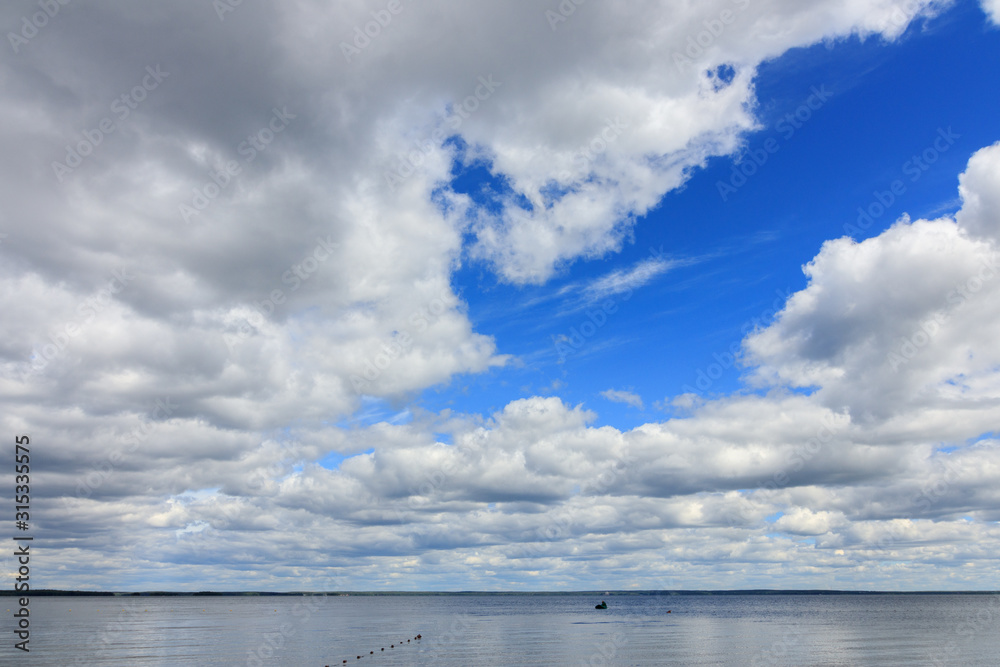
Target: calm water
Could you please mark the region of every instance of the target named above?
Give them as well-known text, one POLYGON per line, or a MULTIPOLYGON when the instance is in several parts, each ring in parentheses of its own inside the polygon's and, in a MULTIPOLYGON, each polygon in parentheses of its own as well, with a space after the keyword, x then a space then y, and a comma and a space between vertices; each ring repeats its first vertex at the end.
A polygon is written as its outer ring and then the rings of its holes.
MULTIPOLYGON (((607 596, 606 612, 592 608, 601 599, 588 596, 457 596, 281 598, 31 598, 31 654, 13 650, 13 618, 4 610, 0 665, 342 665, 345 658, 349 664, 466 666, 485 665, 1000 665, 1000 595, 864 596, 607 596)), ((3 598, 0 607, 11 607, 12 598, 3 598)))

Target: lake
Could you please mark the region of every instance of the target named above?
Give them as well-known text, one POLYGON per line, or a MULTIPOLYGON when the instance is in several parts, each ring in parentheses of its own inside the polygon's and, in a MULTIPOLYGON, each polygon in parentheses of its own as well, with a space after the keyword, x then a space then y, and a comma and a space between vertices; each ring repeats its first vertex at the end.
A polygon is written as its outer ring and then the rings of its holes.
MULTIPOLYGON (((468 666, 478 665, 1000 665, 1000 595, 881 595, 529 595, 256 597, 32 597, 30 655, 14 649, 13 616, 5 611, 0 663, 32 665, 294 665, 298 666, 355 664, 468 666), (609 609, 593 609, 603 598, 609 609)), ((3 609, 14 608, 15 599, 6 597, 3 609)))

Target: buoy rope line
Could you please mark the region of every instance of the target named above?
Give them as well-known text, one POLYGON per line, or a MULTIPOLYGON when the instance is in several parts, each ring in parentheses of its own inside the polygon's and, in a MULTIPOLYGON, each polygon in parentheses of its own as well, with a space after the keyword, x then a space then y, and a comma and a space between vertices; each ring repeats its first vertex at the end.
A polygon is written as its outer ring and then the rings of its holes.
MULTIPOLYGON (((401 640, 398 644, 394 643, 389 645, 390 651, 398 646, 401 647, 414 641, 419 641, 423 636, 419 634, 412 639, 406 639, 405 642, 401 640)), ((357 655, 355 660, 359 660, 363 658, 363 655, 357 655)), ((368 655, 372 656, 375 655, 375 651, 371 650, 368 655)), ((386 651, 385 647, 380 647, 380 653, 386 651)), ((348 664, 348 659, 344 659, 341 664, 348 664)), ((328 664, 324 667, 330 667, 328 664)))

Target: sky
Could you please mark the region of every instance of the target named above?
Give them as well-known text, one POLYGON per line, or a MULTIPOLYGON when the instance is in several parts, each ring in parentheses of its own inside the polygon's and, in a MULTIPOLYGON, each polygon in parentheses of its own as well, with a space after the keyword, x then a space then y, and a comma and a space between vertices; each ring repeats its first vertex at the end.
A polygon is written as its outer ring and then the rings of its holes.
POLYGON ((519 1, 445 2, 433 0, 106 2, 16 1, 0 7, 0 331, 0 436, 10 463, 18 436, 30 438, 30 520, 18 531, 9 500, 9 534, 33 536, 32 587, 89 590, 484 590, 705 589, 1000 590, 1000 279, 1000 2, 904 0, 519 1))

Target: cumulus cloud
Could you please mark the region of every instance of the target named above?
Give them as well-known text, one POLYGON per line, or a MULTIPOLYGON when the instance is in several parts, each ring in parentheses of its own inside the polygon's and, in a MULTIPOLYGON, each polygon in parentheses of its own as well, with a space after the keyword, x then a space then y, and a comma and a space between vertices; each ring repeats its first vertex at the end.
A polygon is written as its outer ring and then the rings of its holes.
MULTIPOLYGON (((5 433, 28 432, 38 445, 39 528, 47 534, 52 587, 386 588, 576 586, 631 577, 649 587, 753 585, 780 571, 792 586, 821 566, 859 572, 885 535, 896 557, 916 557, 911 583, 929 571, 944 539, 958 543, 949 556, 977 564, 961 576, 973 582, 997 549, 997 443, 976 439, 998 423, 996 330, 997 146, 978 152, 961 179, 962 210, 952 219, 901 221, 875 239, 829 241, 805 268, 811 284, 792 297, 775 323, 746 340, 760 391, 690 406, 688 416, 626 430, 594 425, 597 415, 555 397, 514 399, 488 416, 441 413, 348 428, 344 421, 378 398, 402 403, 420 391, 511 363, 489 331, 477 331, 451 281, 455 269, 480 260, 509 284, 542 283, 572 262, 603 257, 629 243, 635 222, 712 157, 734 153, 754 127, 756 67, 792 48, 854 35, 895 38, 915 20, 941 8, 929 0, 670 3, 647 0, 625 14, 612 4, 586 3, 554 29, 536 2, 408 4, 375 39, 344 52, 371 11, 360 2, 238 6, 221 21, 209 2, 150 7, 121 2, 67 8, 0 65, 7 96, 0 102, 3 212, 0 251, 0 385, 5 433), (490 206, 451 188, 452 168, 481 163, 510 187, 490 206), (698 52, 686 48, 725 9, 733 21, 698 52), (816 538, 816 545, 766 537, 775 531, 816 538)), ((600 278, 582 291, 595 299, 641 287, 677 264, 652 258, 600 278)), ((642 408, 638 395, 609 389, 604 397, 642 408)), ((20 25, 18 8, 0 9, 5 25, 20 25)))
POLYGON ((980 5, 991 21, 995 25, 1000 25, 1000 0, 980 0, 980 5))
POLYGON ((996 242, 1000 241, 1000 143, 976 151, 972 157, 965 172, 961 175, 959 190, 962 200, 962 207, 956 216, 956 221, 961 227, 972 235, 996 242))
POLYGON ((993 166, 1000 155, 1000 146, 995 145, 975 153, 960 180, 963 207, 954 217, 911 221, 905 216, 880 235, 859 243, 847 237, 826 242, 817 256, 803 268, 810 285, 790 298, 772 326, 748 336, 744 347, 756 381, 815 389, 817 399, 836 409, 846 408, 859 420, 917 419, 923 428, 937 429, 937 420, 949 421, 953 406, 970 402, 983 407, 972 419, 966 437, 990 430, 997 390, 995 370, 1000 359, 988 333, 1000 324, 998 265, 995 200, 999 190, 993 166))

